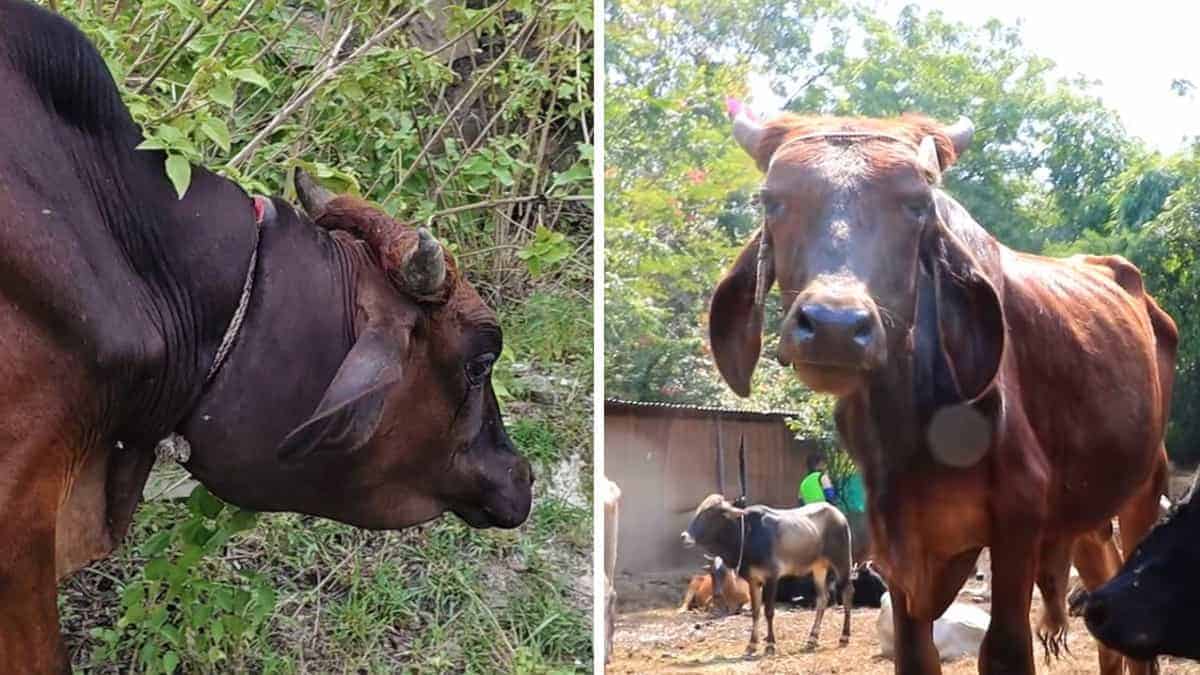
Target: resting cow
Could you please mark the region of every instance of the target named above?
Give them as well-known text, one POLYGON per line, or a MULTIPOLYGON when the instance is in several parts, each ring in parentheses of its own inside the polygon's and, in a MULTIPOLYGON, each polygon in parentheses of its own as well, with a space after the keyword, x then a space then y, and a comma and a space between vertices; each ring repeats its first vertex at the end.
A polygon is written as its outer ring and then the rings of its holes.
POLYGON ((847 644, 850 632, 850 612, 853 589, 851 578, 851 538, 849 526, 843 514, 830 504, 822 502, 791 509, 779 510, 760 505, 743 508, 735 507, 718 494, 712 494, 700 503, 686 531, 681 533, 681 541, 687 548, 698 545, 713 554, 734 562, 734 570, 749 583, 752 620, 752 627, 747 653, 752 655, 757 650, 760 607, 764 606, 767 627, 765 655, 775 654, 773 622, 777 588, 780 578, 812 574, 816 587, 817 609, 807 645, 809 649, 815 648, 828 598, 826 591, 827 573, 832 570, 843 583, 842 594, 844 621, 840 644, 847 644))
POLYGON ((744 605, 750 602, 749 587, 746 581, 737 576, 720 555, 711 559, 704 573, 695 575, 689 580, 689 584, 679 611, 681 613, 696 609, 701 610, 710 610, 715 609, 726 614, 739 612, 744 605))
MULTIPOLYGON (((1046 599, 1048 620, 1038 630, 1048 642, 1059 642, 1065 619, 1066 578, 1072 559, 1090 589, 1116 573, 1120 561, 1114 543, 1095 534, 1117 513, 1125 550, 1131 550, 1153 523, 1166 475, 1164 438, 1178 335, 1173 322, 1146 293, 1138 269, 1120 257, 1049 258, 1014 252, 999 243, 939 186, 941 175, 969 145, 973 130, 968 120, 946 127, 918 115, 886 120, 784 115, 764 123, 731 100, 735 138, 766 174, 760 197, 765 221, 714 292, 709 333, 717 365, 732 390, 746 397, 761 349, 765 296, 776 281, 783 297, 777 358, 813 390, 837 396, 836 424, 866 482, 873 552, 895 602, 898 673, 937 673, 940 668, 931 637, 932 622, 955 598, 982 547, 991 546, 993 617, 980 657, 980 672, 1034 673, 1029 606, 1035 582, 1046 599)), ((1121 656, 1102 648, 1101 671, 1120 672, 1121 656)))
POLYGON ((57 625, 56 581, 116 547, 127 530, 160 441, 175 432, 191 443, 187 469, 222 499, 252 509, 297 511, 369 528, 403 528, 452 511, 473 526, 515 527, 530 510, 532 473, 507 437, 490 381, 490 369, 502 347, 498 321, 437 242, 353 197, 336 197, 299 175, 296 182, 307 216, 280 199, 253 199, 234 183, 196 167, 186 197, 179 199, 163 171, 164 153, 134 149, 142 140, 98 52, 69 21, 27 3, 0 0, 0 295, 0 440, 0 512, 4 513, 0 559, 0 672, 52 672, 66 667, 57 625))
POLYGON ((1196 498, 1198 473, 1189 494, 1136 548, 1118 575, 1080 600, 1088 629, 1106 645, 1137 659, 1150 659, 1159 655, 1171 655, 1200 660, 1200 643, 1197 634, 1194 614, 1200 605, 1200 584, 1196 576, 1200 568, 1200 502, 1196 498))

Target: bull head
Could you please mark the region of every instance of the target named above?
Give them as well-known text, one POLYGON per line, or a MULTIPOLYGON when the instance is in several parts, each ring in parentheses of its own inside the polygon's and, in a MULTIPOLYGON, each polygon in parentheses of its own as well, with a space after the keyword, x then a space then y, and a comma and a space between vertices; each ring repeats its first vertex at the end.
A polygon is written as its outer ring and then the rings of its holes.
POLYGON ((524 521, 531 507, 532 470, 507 435, 491 381, 491 369, 504 347, 498 319, 430 234, 406 227, 359 198, 333 195, 302 173, 296 174, 297 193, 310 218, 304 218, 283 201, 264 236, 264 278, 233 361, 184 431, 197 449, 187 467, 219 496, 249 509, 294 511, 329 517, 363 527, 393 529, 424 522, 450 510, 472 526, 514 527, 524 521), (281 380, 287 387, 270 398, 270 408, 244 393, 281 380))
POLYGON ((1004 318, 994 272, 995 243, 961 208, 937 189, 942 175, 968 147, 974 126, 964 118, 947 127, 917 116, 886 121, 785 115, 764 123, 738 102, 729 102, 734 138, 766 174, 761 196, 765 220, 716 289, 710 308, 710 338, 715 360, 724 379, 736 393, 746 397, 761 349, 765 297, 778 280, 785 305, 777 358, 812 389, 842 397, 860 390, 874 373, 912 361, 910 373, 927 424, 936 414, 938 428, 979 430, 978 419, 969 405, 988 391, 998 371, 1004 347, 1004 318))

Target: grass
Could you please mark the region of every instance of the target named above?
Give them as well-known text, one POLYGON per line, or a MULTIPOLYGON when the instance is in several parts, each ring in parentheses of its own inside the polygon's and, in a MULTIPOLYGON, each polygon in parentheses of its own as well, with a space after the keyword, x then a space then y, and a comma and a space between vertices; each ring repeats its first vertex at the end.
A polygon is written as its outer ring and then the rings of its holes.
MULTIPOLYGON (((241 638, 224 635, 216 666, 205 666, 207 656, 179 647, 181 672, 240 671, 280 673, 354 672, 461 673, 509 672, 553 673, 591 670, 590 596, 591 512, 591 310, 572 291, 537 292, 502 316, 513 364, 525 365, 511 380, 550 379, 555 403, 539 403, 525 395, 531 388, 518 386, 503 402, 514 443, 532 460, 536 474, 534 509, 528 522, 516 531, 472 530, 452 515, 403 532, 368 532, 322 519, 292 514, 262 514, 255 529, 235 536, 219 554, 202 560, 192 573, 207 581, 245 589, 248 574, 259 574, 278 595, 272 613, 259 629, 241 638)), ((144 575, 146 559, 140 548, 151 537, 190 517, 183 502, 155 502, 141 505, 126 543, 110 558, 90 566, 65 583, 59 595, 63 629, 74 666, 80 672, 126 672, 136 668, 136 643, 124 637, 108 652, 95 632, 115 629, 121 618, 120 594, 144 575)))

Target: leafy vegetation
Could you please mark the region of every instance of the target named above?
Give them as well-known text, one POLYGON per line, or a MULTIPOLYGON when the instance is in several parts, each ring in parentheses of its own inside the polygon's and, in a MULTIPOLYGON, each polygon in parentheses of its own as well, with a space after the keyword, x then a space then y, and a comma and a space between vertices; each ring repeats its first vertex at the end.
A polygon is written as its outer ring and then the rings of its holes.
POLYGON ((59 605, 72 663, 80 670, 108 672, 413 672, 570 671, 590 667, 590 591, 578 581, 590 572, 591 278, 592 3, 588 0, 505 0, 456 4, 434 0, 158 0, 106 2, 43 0, 79 25, 99 48, 150 148, 166 151, 164 170, 182 196, 190 184, 193 163, 218 171, 251 191, 293 198, 290 173, 302 166, 333 190, 361 194, 403 222, 428 226, 458 257, 460 266, 501 316, 507 344, 493 377, 517 445, 528 444, 538 480, 530 522, 516 531, 473 531, 452 517, 400 533, 371 533, 315 518, 284 514, 255 515, 226 505, 198 487, 186 503, 150 502, 140 508, 127 543, 110 558, 84 569, 62 588, 59 605))
MULTIPOLYGON (((761 180, 756 168, 732 140, 723 105, 725 95, 745 97, 750 74, 763 77, 789 110, 879 116, 918 111, 949 122, 966 114, 978 127, 972 147, 946 177, 947 188, 994 236, 1019 250, 1053 253, 1122 253, 1142 269, 1149 289, 1178 322, 1183 336, 1167 447, 1176 462, 1200 461, 1200 324, 1196 310, 1200 263, 1200 139, 1170 157, 1160 155, 1126 132, 1117 114, 1099 101, 1087 79, 1055 79, 1052 62, 1025 48, 1019 28, 992 21, 978 27, 953 23, 940 14, 907 6, 894 24, 882 21, 864 6, 843 0, 806 0, 794 3, 613 0, 606 15, 606 139, 606 392, 620 397, 688 402, 735 402, 714 368, 705 343, 707 301, 715 283, 760 220, 752 197, 761 180)), ((802 389, 770 359, 761 360, 751 406, 802 409, 803 417, 819 419, 828 404, 802 389)), ((763 354, 772 354, 776 336, 768 334, 763 354)), ((1191 95, 1188 83, 1176 85, 1176 94, 1191 95)))

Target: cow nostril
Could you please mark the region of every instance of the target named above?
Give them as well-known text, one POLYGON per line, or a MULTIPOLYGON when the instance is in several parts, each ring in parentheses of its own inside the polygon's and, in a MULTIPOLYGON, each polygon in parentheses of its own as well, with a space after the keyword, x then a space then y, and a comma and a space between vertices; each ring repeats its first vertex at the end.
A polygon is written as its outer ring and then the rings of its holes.
POLYGON ((811 340, 815 334, 815 328, 809 315, 810 307, 801 307, 796 317, 796 324, 792 331, 792 336, 796 341, 801 342, 811 340))
POLYGON ((1108 610, 1107 605, 1102 599, 1093 597, 1089 598, 1085 613, 1085 618, 1089 627, 1098 628, 1107 623, 1108 615, 1108 610))
POLYGON ((864 313, 856 322, 852 336, 854 341, 863 347, 868 346, 872 340, 873 336, 873 326, 869 314, 864 313))

